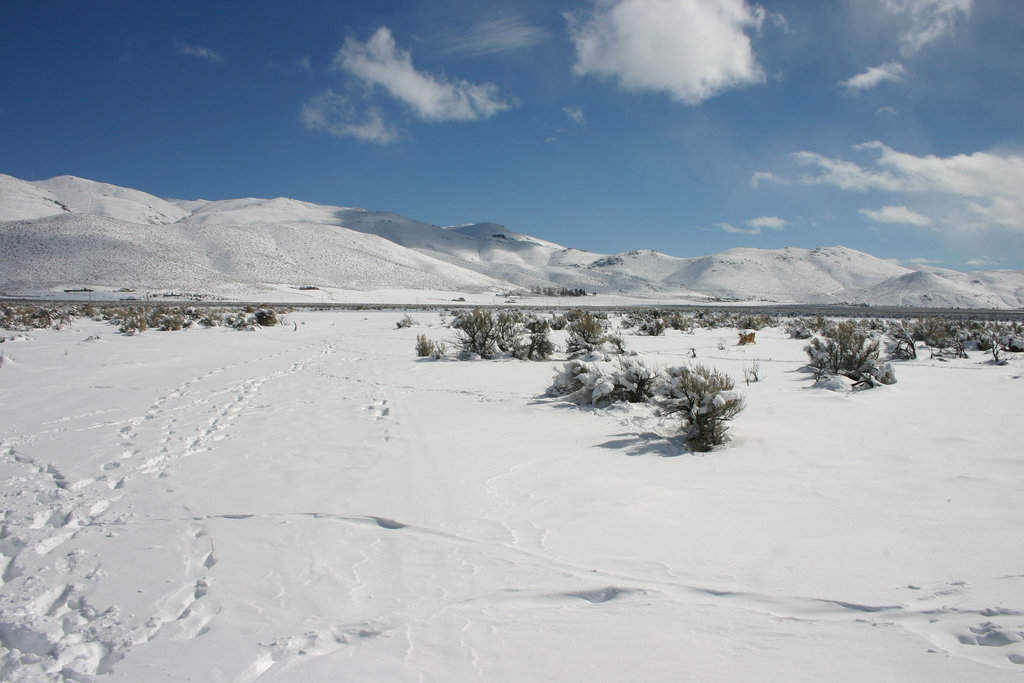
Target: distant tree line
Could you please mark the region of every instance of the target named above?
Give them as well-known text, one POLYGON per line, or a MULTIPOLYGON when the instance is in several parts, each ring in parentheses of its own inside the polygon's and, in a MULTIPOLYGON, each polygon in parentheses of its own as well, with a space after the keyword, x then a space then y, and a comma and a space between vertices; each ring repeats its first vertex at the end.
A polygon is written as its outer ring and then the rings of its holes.
POLYGON ((539 295, 553 297, 583 297, 588 295, 588 292, 581 288, 575 288, 573 289, 533 286, 530 291, 535 295, 539 295))

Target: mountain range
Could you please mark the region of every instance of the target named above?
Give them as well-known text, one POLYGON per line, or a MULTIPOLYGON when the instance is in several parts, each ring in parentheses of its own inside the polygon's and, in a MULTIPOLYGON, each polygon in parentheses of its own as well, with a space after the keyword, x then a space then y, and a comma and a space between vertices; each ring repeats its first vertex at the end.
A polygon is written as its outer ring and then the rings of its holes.
POLYGON ((270 199, 188 200, 164 199, 136 190, 69 176, 31 182, 0 174, 0 294, 35 295, 75 288, 192 292, 228 297, 311 288, 354 290, 400 289, 478 292, 562 288, 664 301, 695 302, 726 300, 982 308, 1016 308, 1024 306, 1024 271, 961 272, 926 266, 909 268, 845 247, 764 249, 738 248, 707 256, 683 258, 648 250, 604 254, 574 249, 488 223, 440 227, 392 213, 310 203, 282 197, 270 199))

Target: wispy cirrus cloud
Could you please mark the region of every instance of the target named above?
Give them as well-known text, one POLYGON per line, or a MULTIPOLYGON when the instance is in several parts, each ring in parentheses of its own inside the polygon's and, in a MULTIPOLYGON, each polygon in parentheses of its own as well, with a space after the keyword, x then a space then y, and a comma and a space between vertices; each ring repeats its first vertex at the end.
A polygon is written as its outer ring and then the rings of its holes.
POLYGON ((784 230, 788 222, 781 218, 774 216, 763 216, 746 221, 746 224, 751 227, 762 228, 767 228, 779 231, 784 230))
POLYGON ((932 220, 904 206, 886 206, 879 210, 863 209, 859 209, 859 212, 873 222, 891 224, 908 224, 921 227, 931 225, 932 220))
POLYGON ((755 57, 747 31, 760 29, 767 15, 763 9, 749 6, 745 0, 680 0, 652 2, 648 0, 615 0, 601 3, 593 12, 573 12, 566 15, 576 52, 575 74, 617 79, 623 89, 631 91, 655 91, 667 93, 672 99, 690 105, 695 105, 724 91, 765 82, 764 70, 755 57))
POLYGON ((745 227, 739 226, 735 226, 729 223, 716 223, 715 226, 725 232, 734 234, 757 235, 761 234, 764 228, 775 230, 784 230, 788 223, 784 219, 774 216, 763 216, 745 221, 745 227))
POLYGON ((548 40, 552 36, 547 29, 532 24, 518 17, 502 17, 481 22, 477 24, 467 33, 448 40, 445 48, 445 52, 457 52, 477 56, 527 48, 548 40))
POLYGON ((582 125, 586 123, 585 115, 583 110, 580 106, 574 105, 563 106, 563 111, 568 118, 575 123, 582 125))
POLYGON ((224 63, 225 59, 219 52, 211 48, 193 45, 176 39, 175 44, 175 51, 180 55, 192 57, 218 64, 224 63))
POLYGON ((837 86, 845 88, 849 91, 858 91, 870 89, 886 82, 898 82, 903 80, 906 75, 906 68, 898 62, 893 61, 874 67, 870 67, 865 71, 848 79, 838 82, 837 86))
POLYGON ((386 124, 378 109, 356 106, 346 97, 329 89, 316 95, 304 104, 300 113, 300 119, 307 128, 324 132, 337 137, 349 137, 365 142, 384 144, 393 142, 401 137, 401 130, 386 124))
POLYGON ((883 7, 891 14, 904 23, 899 34, 900 51, 907 56, 915 54, 928 44, 940 38, 954 33, 959 23, 967 19, 972 9, 973 0, 881 0, 883 7))

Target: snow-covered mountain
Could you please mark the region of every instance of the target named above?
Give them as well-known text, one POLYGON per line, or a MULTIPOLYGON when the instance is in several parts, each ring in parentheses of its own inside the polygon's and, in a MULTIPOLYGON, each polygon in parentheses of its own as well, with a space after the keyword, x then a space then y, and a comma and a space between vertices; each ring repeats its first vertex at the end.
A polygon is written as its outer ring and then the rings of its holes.
POLYGON ((68 176, 30 182, 0 174, 0 292, 10 295, 82 287, 189 291, 231 296, 274 288, 311 286, 361 290, 384 289, 422 289, 475 292, 537 287, 564 287, 662 300, 704 301, 718 299, 814 303, 845 302, 892 305, 1018 308, 1024 304, 1024 270, 965 273, 936 268, 906 268, 842 246, 814 249, 733 249, 709 256, 682 258, 643 249, 610 255, 577 250, 488 223, 439 227, 392 213, 310 203, 282 197, 270 199, 248 198, 215 201, 163 199, 140 191, 68 176))

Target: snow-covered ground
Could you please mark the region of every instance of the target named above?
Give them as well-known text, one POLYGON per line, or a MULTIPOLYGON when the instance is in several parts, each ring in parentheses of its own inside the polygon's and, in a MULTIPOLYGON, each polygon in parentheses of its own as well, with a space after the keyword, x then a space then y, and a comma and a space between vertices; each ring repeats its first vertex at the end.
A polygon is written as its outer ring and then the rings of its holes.
POLYGON ((415 359, 414 337, 451 338, 436 312, 413 311, 418 327, 396 329, 401 312, 293 312, 284 326, 252 332, 206 329, 119 336, 112 327, 85 319, 62 331, 33 331, 0 345, 0 474, 3 514, 0 602, 3 680, 242 681, 828 680, 1020 681, 1024 670, 1024 464, 1020 449, 1024 357, 997 368, 984 355, 948 362, 927 359, 897 364, 897 385, 845 395, 812 388, 801 343, 774 329, 759 331, 755 346, 738 347, 733 329, 627 338, 627 345, 654 366, 684 365, 693 346, 698 361, 731 373, 748 399, 725 448, 706 455, 681 454, 673 420, 658 418, 645 405, 586 410, 542 395, 559 363, 415 359), (743 387, 742 370, 758 358, 763 381, 743 387))

